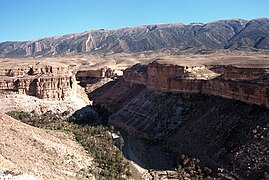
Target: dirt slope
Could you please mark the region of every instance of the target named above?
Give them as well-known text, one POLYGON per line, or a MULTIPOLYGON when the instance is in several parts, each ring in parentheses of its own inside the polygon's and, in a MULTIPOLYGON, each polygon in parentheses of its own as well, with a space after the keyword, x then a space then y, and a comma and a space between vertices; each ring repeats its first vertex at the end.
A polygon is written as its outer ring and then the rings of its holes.
MULTIPOLYGON (((20 122, 4 114, 0 114, 0 172, 5 172, 9 171, 11 174, 20 175, 24 174, 24 178, 26 179, 33 176, 37 179, 81 179, 82 177, 80 170, 87 167, 92 166, 92 158, 88 156, 82 146, 77 143, 71 135, 59 132, 36 128, 20 122)), ((1 173, 0 174, 0 180, 1 178, 1 173)))

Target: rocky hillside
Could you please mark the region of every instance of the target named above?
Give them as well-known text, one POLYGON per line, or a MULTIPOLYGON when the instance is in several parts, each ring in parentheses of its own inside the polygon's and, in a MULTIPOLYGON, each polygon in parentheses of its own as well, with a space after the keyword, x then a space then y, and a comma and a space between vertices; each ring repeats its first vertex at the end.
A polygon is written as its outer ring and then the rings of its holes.
POLYGON ((111 112, 108 123, 127 132, 133 136, 145 139, 158 141, 170 152, 178 154, 186 154, 200 159, 203 164, 212 168, 216 177, 220 178, 224 176, 229 179, 260 179, 266 177, 268 172, 268 154, 269 126, 268 122, 269 110, 260 106, 247 104, 239 101, 218 97, 199 94, 159 92, 149 90, 135 84, 129 84, 122 80, 113 83, 99 89, 90 94, 93 98, 96 105, 99 105, 111 112), (128 89, 138 89, 137 93, 129 93, 128 89), (109 98, 107 95, 112 93, 116 95, 109 98))
POLYGON ((81 173, 81 169, 85 168, 92 167, 93 161, 92 157, 88 156, 84 150, 84 148, 75 141, 74 137, 69 134, 63 133, 63 132, 41 129, 30 126, 16 120, 4 114, 0 114, 0 149, 1 147, 0 156, 0 179, 82 179, 81 173))
POLYGON ((115 30, 93 30, 75 34, 70 34, 58 37, 49 37, 31 41, 21 42, 6 42, 0 43, 0 57, 13 57, 36 56, 44 56, 68 54, 81 53, 100 53, 104 54, 119 53, 123 52, 127 53, 131 53, 155 50, 168 49, 172 49, 174 48, 182 50, 192 49, 197 50, 236 49, 254 49, 269 50, 269 19, 264 18, 262 19, 254 19, 249 21, 241 19, 222 20, 211 22, 206 24, 198 23, 194 23, 187 25, 179 23, 171 24, 145 25, 134 27, 123 28, 115 30))
POLYGON ((269 101, 264 99, 268 94, 268 83, 267 79, 268 75, 266 68, 249 68, 226 66, 217 74, 203 66, 181 66, 155 61, 147 65, 137 64, 125 70, 122 77, 90 93, 89 96, 93 101, 94 105, 101 106, 111 113, 107 123, 125 131, 130 135, 155 142, 158 142, 170 152, 177 154, 186 154, 192 157, 199 158, 203 164, 212 168, 216 177, 220 178, 224 176, 228 179, 256 179, 267 178, 268 173, 268 157, 269 129, 268 118, 269 114, 268 105, 261 103, 269 101))

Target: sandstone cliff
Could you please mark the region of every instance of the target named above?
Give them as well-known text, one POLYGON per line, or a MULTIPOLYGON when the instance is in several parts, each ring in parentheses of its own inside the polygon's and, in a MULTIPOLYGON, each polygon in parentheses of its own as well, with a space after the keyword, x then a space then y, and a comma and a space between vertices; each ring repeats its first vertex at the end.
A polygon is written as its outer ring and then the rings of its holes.
POLYGON ((91 92, 89 96, 93 101, 94 105, 99 105, 107 110, 112 114, 109 119, 109 123, 121 128, 137 136, 150 139, 157 139, 163 137, 181 125, 185 116, 186 111, 193 106, 188 101, 188 96, 206 96, 210 95, 241 101, 250 104, 262 105, 269 108, 269 97, 268 76, 266 68, 252 68, 229 66, 223 66, 222 74, 217 74, 203 66, 200 67, 194 66, 187 67, 174 64, 166 64, 155 61, 147 65, 137 64, 125 70, 122 78, 116 81, 109 83, 95 91, 91 92))
POLYGON ((161 63, 154 61, 147 66, 138 64, 124 71, 123 79, 127 82, 145 85, 148 89, 161 92, 201 93, 209 95, 212 95, 239 100, 249 103, 263 105, 269 108, 269 95, 268 77, 269 79, 268 69, 264 68, 256 68, 228 66, 223 66, 223 71, 220 75, 202 66, 198 67, 194 66, 184 66, 161 63), (143 71, 139 71, 139 69, 143 69, 143 71))
POLYGON ((27 67, 21 67, 19 68, 15 67, 8 69, 4 68, 0 69, 0 90, 10 91, 14 91, 20 94, 24 94, 39 97, 37 98, 52 100, 62 100, 70 96, 74 93, 75 83, 75 79, 70 71, 67 66, 65 67, 55 67, 47 65, 45 66, 40 66, 35 67, 31 66, 27 67))
MULTIPOLYGON (((226 178, 237 179, 257 179, 264 178, 268 169, 268 154, 269 126, 268 122, 269 110, 256 104, 267 106, 267 74, 265 70, 253 69, 253 75, 250 75, 251 70, 247 70, 248 73, 244 74, 244 68, 238 67, 233 67, 232 80, 226 75, 212 73, 212 79, 198 76, 200 74, 191 74, 198 71, 191 71, 183 67, 172 65, 163 65, 155 62, 147 66, 139 65, 126 70, 122 79, 108 84, 91 93, 95 105, 99 105, 108 110, 111 114, 109 118, 108 123, 127 132, 133 136, 161 142, 164 147, 171 152, 178 154, 187 154, 200 159, 203 164, 212 168, 216 172, 219 167, 219 178, 226 173, 226 178), (160 73, 162 76, 160 80, 152 81, 150 88, 148 84, 152 71, 156 78, 160 73), (177 83, 178 87, 171 86, 173 81, 186 83, 177 83), (171 72, 176 73, 179 77, 174 77, 171 72), (254 77, 250 81, 244 77, 254 77), (148 72, 148 66, 152 70, 148 72), (260 74, 255 72, 265 72, 260 74), (166 73, 168 78, 165 77, 166 73)), ((222 67, 227 71, 232 67, 222 67)))

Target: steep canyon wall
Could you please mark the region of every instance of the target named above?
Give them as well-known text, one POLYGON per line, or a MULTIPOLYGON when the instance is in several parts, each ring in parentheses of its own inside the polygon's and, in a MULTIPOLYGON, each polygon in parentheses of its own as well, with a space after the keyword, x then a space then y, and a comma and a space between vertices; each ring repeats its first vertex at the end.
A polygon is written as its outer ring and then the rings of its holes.
POLYGON ((253 104, 263 105, 269 108, 269 97, 268 74, 266 68, 251 68, 228 66, 223 66, 223 72, 219 74, 214 73, 205 67, 189 67, 169 64, 169 65, 160 63, 156 61, 147 65, 137 65, 124 71, 123 80, 133 83, 146 85, 148 89, 163 92, 172 92, 195 93, 200 93, 234 99, 253 104))
POLYGON ((24 67, 25 68, 14 68, 8 69, 4 68, 0 69, 0 90, 9 91, 14 91, 20 94, 24 94, 39 97, 37 98, 52 100, 62 100, 70 96, 74 93, 74 87, 75 79, 71 72, 69 71, 68 67, 55 67, 49 66, 35 67, 29 66, 28 68, 24 67))

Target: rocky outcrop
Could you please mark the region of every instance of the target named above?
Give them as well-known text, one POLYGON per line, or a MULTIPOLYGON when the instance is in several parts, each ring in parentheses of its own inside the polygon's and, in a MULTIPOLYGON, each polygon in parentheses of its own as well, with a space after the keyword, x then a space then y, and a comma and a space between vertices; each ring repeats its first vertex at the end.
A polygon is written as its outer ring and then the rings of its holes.
POLYGON ((62 100, 70 96, 74 93, 75 84, 76 80, 75 79, 67 67, 53 67, 48 65, 46 66, 36 67, 30 66, 27 68, 24 67, 20 68, 8 69, 0 69, 0 90, 8 91, 7 90, 18 92, 20 94, 24 94, 39 97, 37 98, 52 100, 62 100))
POLYGON ((147 51, 152 51, 166 49, 174 50, 175 49, 182 51, 187 50, 198 51, 202 50, 205 52, 209 50, 228 49, 238 49, 247 50, 251 49, 258 50, 269 50, 269 20, 265 18, 266 19, 254 19, 249 21, 241 19, 220 20, 205 24, 199 23, 194 23, 187 25, 180 23, 170 24, 144 25, 136 27, 124 28, 113 30, 93 30, 75 34, 70 34, 59 37, 49 37, 31 41, 21 42, 6 42, 0 43, 0 57, 12 57, 35 56, 43 56, 69 54, 80 53, 96 53, 109 54, 125 52, 126 53, 133 53, 147 51))
POLYGON ((1 79, 0 82, 0 90, 15 90, 15 86, 16 82, 15 84, 16 80, 14 79, 1 79))
POLYGON ((150 140, 155 142, 159 142, 171 152, 177 154, 186 154, 200 159, 203 164, 212 168, 214 172, 221 171, 218 175, 232 179, 263 179, 268 171, 268 151, 269 131, 268 118, 269 114, 268 105, 268 85, 267 70, 262 74, 259 69, 253 69, 253 75, 249 69, 244 73, 245 68, 241 67, 237 67, 223 66, 219 72, 227 72, 232 68, 234 73, 221 74, 211 73, 203 67, 193 68, 176 65, 167 65, 155 62, 147 66, 143 65, 136 65, 128 69, 124 73, 123 78, 108 84, 91 93, 95 105, 99 105, 107 110, 112 114, 109 118, 108 123, 127 132, 131 135, 150 140), (148 84, 151 75, 154 75, 156 81, 152 81, 148 84), (200 72, 207 72, 207 76, 202 76, 200 72), (246 77, 254 77, 247 81, 246 77), (267 108, 262 107, 257 105, 265 105, 267 108), (171 74, 176 73, 176 78, 171 74), (159 81, 159 75, 163 76, 159 81), (229 80, 228 77, 234 77, 229 80))
POLYGON ((250 80, 255 80, 260 78, 263 76, 268 74, 268 69, 264 68, 251 68, 247 67, 245 68, 241 68, 230 65, 231 66, 225 66, 227 67, 223 68, 223 78, 226 80, 240 81, 245 80, 249 81, 250 80))
POLYGON ((170 89, 170 82, 171 78, 174 78, 178 76, 183 76, 184 74, 184 67, 180 66, 174 65, 161 64, 156 61, 153 61, 155 62, 149 64, 147 68, 147 72, 148 76, 147 84, 148 88, 163 91, 170 89))
POLYGON ((95 90, 89 94, 89 98, 93 101, 93 105, 97 105, 102 107, 106 109, 110 112, 114 112, 119 110, 120 109, 125 105, 135 96, 136 96, 144 91, 146 87, 143 85, 137 84, 133 84, 126 81, 121 78, 120 78, 116 81, 112 81, 95 90))
POLYGON ((188 66, 183 66, 167 64, 163 64, 156 61, 151 63, 146 67, 143 65, 135 65, 135 67, 130 68, 125 71, 123 77, 126 81, 143 85, 145 85, 148 89, 161 92, 173 92, 196 93, 200 93, 234 99, 253 104, 263 105, 269 108, 269 78, 268 69, 264 68, 255 68, 228 66, 222 66, 223 72, 222 74, 217 74, 203 66, 199 67, 194 66, 186 67, 188 66), (142 72, 137 71, 139 66, 145 70, 142 72))
POLYGON ((145 65, 137 64, 135 65, 131 66, 133 67, 127 68, 124 72, 123 80, 124 79, 126 81, 133 83, 145 85, 147 84, 147 66, 145 65))
POLYGON ((146 85, 148 89, 153 90, 164 92, 201 92, 202 80, 215 77, 217 76, 217 74, 205 68, 205 66, 182 66, 170 64, 164 64, 157 62, 159 61, 155 61, 147 65, 137 64, 129 68, 124 71, 123 79, 128 82, 146 85))
POLYGON ((265 106, 269 109, 269 88, 268 84, 259 83, 255 82, 240 82, 228 80, 219 79, 215 79, 215 80, 208 81, 203 83, 202 89, 202 93, 210 95, 218 96, 233 99, 242 101, 247 103, 261 105, 265 106))
POLYGON ((76 75, 76 79, 80 81, 83 80, 88 79, 99 78, 112 77, 114 75, 114 71, 110 68, 105 67, 100 69, 95 70, 89 69, 81 70, 77 71, 76 75))
POLYGON ((27 66, 29 67, 23 66, 17 66, 10 68, 1 67, 0 70, 0 77, 8 76, 9 77, 13 77, 29 75, 33 76, 34 75, 39 76, 47 74, 48 76, 48 74, 53 75, 51 74, 57 75, 62 74, 66 74, 70 72, 68 66, 60 66, 42 65, 43 66, 37 65, 31 65, 31 64, 27 66))
POLYGON ((171 95, 159 93, 155 93, 144 89, 139 94, 135 96, 131 96, 123 106, 115 113, 111 115, 109 119, 109 123, 119 128, 123 129, 129 133, 138 137, 149 139, 157 139, 160 137, 162 137, 179 126, 182 122, 183 108, 182 100, 175 95, 171 95))

